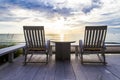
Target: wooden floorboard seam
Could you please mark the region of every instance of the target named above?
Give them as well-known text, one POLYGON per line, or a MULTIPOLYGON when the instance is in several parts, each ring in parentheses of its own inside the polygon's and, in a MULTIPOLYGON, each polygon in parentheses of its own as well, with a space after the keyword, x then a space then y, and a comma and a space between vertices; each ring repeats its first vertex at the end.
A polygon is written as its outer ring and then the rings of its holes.
POLYGON ((84 70, 80 70, 82 69, 78 67, 82 67, 79 65, 82 65, 78 63, 81 63, 79 61, 81 60, 78 60, 78 58, 72 61, 73 70, 76 78, 76 80, 89 80, 87 79, 86 79, 86 75, 83 74, 86 74, 82 71, 84 70))
POLYGON ((120 79, 120 77, 118 76, 110 70, 107 68, 105 69, 108 70, 111 74, 119 79, 120 79))
MULTIPOLYGON (((0 80, 120 80, 120 69, 119 56, 114 56, 109 55, 111 56, 107 56, 107 62, 109 62, 106 66, 99 64, 86 64, 82 65, 80 62, 80 58, 78 56, 78 58, 74 56, 71 57, 71 61, 69 62, 64 61, 60 62, 56 62, 55 60, 55 56, 51 56, 51 59, 49 63, 48 64, 40 63, 29 63, 25 66, 22 65, 22 61, 24 61, 24 58, 18 58, 15 62, 10 64, 2 69, 0 69, 0 80)), ((44 57, 39 56, 35 55, 37 56, 33 56, 33 58, 32 59, 36 60, 34 61, 44 60, 43 58, 46 58, 43 56, 44 57)), ((94 57, 90 57, 91 59, 94 57)))

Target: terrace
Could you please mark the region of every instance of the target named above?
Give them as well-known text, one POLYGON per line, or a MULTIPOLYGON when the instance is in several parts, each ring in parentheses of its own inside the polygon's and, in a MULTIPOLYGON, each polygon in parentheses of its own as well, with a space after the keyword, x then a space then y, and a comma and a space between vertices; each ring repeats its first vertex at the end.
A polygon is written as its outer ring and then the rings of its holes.
MULTIPOLYGON (((4 47, 12 44, 12 46, 1 49, 0 50, 0 80, 120 80, 120 25, 120 0, 0 0, 0 47, 4 47), (21 55, 17 54, 19 48, 22 53, 21 47, 24 50, 25 45, 15 45, 13 44, 21 43, 25 42, 23 31, 23 26, 28 26, 33 25, 40 26, 40 25, 45 27, 45 32, 46 40, 64 40, 72 40, 76 41, 76 44, 71 46, 72 45, 64 44, 59 44, 57 48, 57 43, 54 41, 55 47, 53 44, 52 47, 52 51, 53 53, 51 57, 50 55, 50 59, 48 64, 40 63, 30 63, 23 67, 24 57, 21 53, 21 55), (83 36, 85 31, 84 30, 85 26, 89 26, 90 25, 107 25, 108 29, 106 38, 105 42, 109 43, 105 52, 107 65, 95 64, 89 64, 83 65, 80 63, 80 59, 78 55, 79 50, 78 48, 79 40, 83 40, 84 38, 83 36), (72 55, 69 58, 70 61, 63 61, 57 62, 56 59, 56 55, 61 54, 62 52, 62 59, 64 59, 63 57, 65 53, 67 53, 68 52, 72 54, 66 55, 67 56, 72 55), (20 56, 18 57, 14 59, 14 58, 16 54, 20 56), (115 43, 117 43, 118 41, 119 45, 115 43), (3 65, 4 62, 8 62, 4 64, 3 65), (72 48, 71 50, 69 49, 72 48), (63 49, 65 50, 60 50, 63 49)), ((94 37, 87 39, 88 40, 95 39, 93 40, 100 40, 95 42, 98 43, 102 41, 100 39, 98 30, 96 32, 90 31, 90 37, 92 33, 94 37), (98 34, 98 36, 96 35, 95 37, 95 33, 98 34)), ((41 61, 45 60, 45 56, 44 55, 38 56, 40 55, 34 55, 32 58, 33 61, 41 61)), ((98 60, 96 56, 92 54, 93 55, 86 55, 86 56, 85 60, 94 61, 98 60)), ((30 35, 28 39, 33 39, 27 41, 33 42, 33 40, 39 40, 39 39, 35 39, 34 35, 38 38, 41 36, 35 35, 33 34, 33 36, 30 35)), ((39 32, 27 31, 29 32, 28 33, 41 33, 39 32)), ((34 44, 38 43, 39 45, 39 42, 35 41, 34 44)), ((105 61, 104 57, 103 56, 103 61, 105 61)), ((42 51, 45 48, 41 48, 42 51)), ((95 41, 88 41, 90 42, 94 42, 95 41)), ((39 41, 44 41, 45 40, 41 40, 39 41)), ((94 50, 96 49, 92 49, 90 50, 94 50)), ((71 44, 72 42, 68 43, 71 44)))
MULTIPOLYGON (((13 63, 7 63, 1 66, 0 67, 0 80, 120 80, 120 57, 119 53, 120 47, 118 46, 113 45, 109 45, 108 47, 107 45, 106 55, 106 59, 108 64, 105 66, 104 66, 100 64, 89 64, 83 65, 80 63, 80 59, 79 56, 75 56, 75 53, 71 54, 71 60, 70 62, 66 61, 56 62, 55 59, 55 54, 53 54, 50 58, 50 60, 48 64, 40 63, 30 63, 25 66, 23 66, 24 56, 21 55, 21 56, 15 59, 14 59, 13 63), (109 52, 113 51, 112 52, 112 53, 109 52), (118 54, 115 53, 117 52, 118 54)), ((40 56, 38 55, 34 55, 32 60, 35 61, 39 61, 46 59, 43 57, 45 57, 44 55, 40 56)), ((95 55, 90 55, 92 56, 86 56, 86 60, 97 60, 95 55)), ((53 47, 54 49, 54 46, 53 47)))

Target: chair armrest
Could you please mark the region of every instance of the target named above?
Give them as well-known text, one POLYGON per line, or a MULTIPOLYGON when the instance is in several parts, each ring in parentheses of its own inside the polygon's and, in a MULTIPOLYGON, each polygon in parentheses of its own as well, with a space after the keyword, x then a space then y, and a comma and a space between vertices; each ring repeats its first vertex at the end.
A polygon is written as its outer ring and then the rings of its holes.
POLYGON ((79 40, 79 46, 80 54, 81 52, 82 54, 83 46, 82 40, 79 40))
POLYGON ((50 44, 50 40, 47 40, 46 46, 48 54, 51 56, 52 56, 52 46, 50 44))
POLYGON ((105 41, 103 44, 103 48, 105 51, 106 48, 105 41))
POLYGON ((50 48, 50 40, 47 40, 46 45, 46 49, 49 50, 50 48))

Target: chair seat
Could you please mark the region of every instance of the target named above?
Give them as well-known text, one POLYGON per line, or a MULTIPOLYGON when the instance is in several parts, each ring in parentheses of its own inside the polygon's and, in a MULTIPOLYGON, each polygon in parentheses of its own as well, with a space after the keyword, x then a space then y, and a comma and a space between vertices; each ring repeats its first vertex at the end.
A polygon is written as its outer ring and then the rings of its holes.
POLYGON ((84 51, 101 51, 101 48, 84 48, 84 51))
POLYGON ((46 49, 44 48, 28 48, 29 51, 46 51, 46 49))
POLYGON ((88 62, 84 61, 84 59, 83 55, 86 54, 97 54, 98 57, 100 61, 98 62, 105 64, 106 63, 105 54, 105 39, 107 30, 107 26, 86 26, 85 29, 84 42, 83 44, 81 39, 79 42, 80 52, 81 53, 80 56, 82 65, 84 62, 87 63, 93 63, 89 61, 88 62))
MULTIPOLYGON (((23 26, 25 40, 26 44, 25 57, 24 63, 26 64, 27 63, 31 63, 32 56, 35 54, 45 54, 46 56, 46 61, 41 61, 42 63, 46 62, 44 63, 48 63, 48 59, 49 55, 48 57, 50 46, 50 41, 46 41, 48 42, 46 44, 45 35, 44 26, 23 26), (31 56, 29 57, 26 56, 29 54, 31 54, 31 56)), ((38 60, 34 61, 37 62, 37 61, 38 60)))

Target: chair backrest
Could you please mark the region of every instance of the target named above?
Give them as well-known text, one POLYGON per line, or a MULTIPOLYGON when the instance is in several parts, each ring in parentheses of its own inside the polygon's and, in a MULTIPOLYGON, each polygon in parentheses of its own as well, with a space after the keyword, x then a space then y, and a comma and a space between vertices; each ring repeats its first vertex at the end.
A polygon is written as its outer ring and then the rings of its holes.
POLYGON ((24 35, 25 37, 26 47, 29 48, 41 48, 41 49, 45 48, 45 37, 44 26, 23 26, 24 35))
POLYGON ((87 48, 102 48, 104 44, 107 30, 107 26, 86 26, 85 29, 84 44, 84 47, 87 48))

